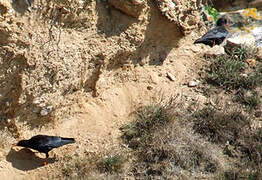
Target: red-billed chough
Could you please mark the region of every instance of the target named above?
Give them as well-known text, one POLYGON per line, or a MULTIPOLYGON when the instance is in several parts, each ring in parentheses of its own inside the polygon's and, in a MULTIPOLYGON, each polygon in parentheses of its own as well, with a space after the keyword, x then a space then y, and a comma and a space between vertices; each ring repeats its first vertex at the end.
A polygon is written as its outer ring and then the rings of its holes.
MULTIPOLYGON (((22 140, 20 141, 16 144, 13 145, 18 146, 19 146, 27 148, 30 148, 46 154, 46 160, 49 156, 48 152, 52 150, 53 148, 57 148, 64 145, 72 143, 75 143, 75 139, 73 138, 66 138, 57 136, 39 135, 35 135, 37 136, 33 136, 31 139, 27 140, 22 140)), ((46 162, 45 163, 46 165, 46 162)))
POLYGON ((208 46, 213 47, 215 45, 220 45, 228 35, 229 33, 225 27, 226 26, 224 25, 229 26, 228 21, 225 17, 220 17, 222 18, 219 18, 216 24, 216 27, 215 27, 209 31, 200 38, 195 41, 194 44, 201 43, 205 44, 206 45, 210 45, 208 46))

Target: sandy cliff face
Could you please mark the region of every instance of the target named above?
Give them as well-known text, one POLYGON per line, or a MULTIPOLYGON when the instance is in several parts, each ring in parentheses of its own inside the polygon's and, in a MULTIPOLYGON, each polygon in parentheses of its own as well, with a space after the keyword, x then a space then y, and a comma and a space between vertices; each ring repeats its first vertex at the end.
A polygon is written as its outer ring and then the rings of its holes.
POLYGON ((82 123, 86 122, 90 126, 90 117, 95 114, 104 118, 98 119, 94 126, 100 123, 113 123, 106 119, 107 115, 115 112, 117 117, 129 112, 134 99, 140 102, 161 90, 174 91, 188 78, 192 78, 192 71, 198 63, 194 58, 198 50, 192 50, 191 44, 194 38, 193 30, 203 31, 204 27, 198 13, 199 3, 189 0, 184 1, 158 0, 151 1, 139 0, 114 0, 102 1, 98 0, 82 1, 34 0, 30 9, 24 0, 6 1, 0 0, 0 109, 1 129, 10 132, 11 136, 17 138, 31 135, 39 131, 39 127, 47 127, 61 125, 64 121, 84 112, 89 112, 89 117, 85 116, 82 123), (165 77, 167 73, 173 74, 176 78, 174 82, 165 77), (102 109, 99 103, 104 104, 102 109), (87 104, 91 102, 95 105, 87 104))

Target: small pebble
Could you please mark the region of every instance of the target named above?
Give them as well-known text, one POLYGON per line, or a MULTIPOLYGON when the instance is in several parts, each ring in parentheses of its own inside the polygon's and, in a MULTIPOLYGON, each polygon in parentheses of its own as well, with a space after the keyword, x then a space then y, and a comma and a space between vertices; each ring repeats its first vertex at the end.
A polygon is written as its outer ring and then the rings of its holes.
POLYGON ((152 90, 154 88, 151 86, 147 86, 147 90, 152 90))
POLYGON ((246 60, 246 61, 250 67, 255 67, 256 65, 256 60, 251 58, 249 59, 246 60))
POLYGON ((195 87, 200 83, 197 81, 189 81, 188 86, 191 87, 195 87))
POLYGON ((248 76, 248 75, 244 73, 245 74, 240 74, 240 76, 247 78, 248 76))
POLYGON ((39 111, 39 109, 38 108, 35 108, 32 110, 34 113, 38 113, 39 111))
POLYGON ((167 73, 167 78, 172 81, 175 81, 175 79, 174 75, 168 72, 167 73))
POLYGON ((41 116, 45 116, 49 114, 52 110, 52 106, 49 106, 45 108, 40 111, 41 116))
POLYGON ((33 104, 40 104, 40 99, 39 98, 35 98, 33 101, 33 104))
POLYGON ((8 12, 10 14, 14 13, 13 12, 13 9, 9 9, 8 12))

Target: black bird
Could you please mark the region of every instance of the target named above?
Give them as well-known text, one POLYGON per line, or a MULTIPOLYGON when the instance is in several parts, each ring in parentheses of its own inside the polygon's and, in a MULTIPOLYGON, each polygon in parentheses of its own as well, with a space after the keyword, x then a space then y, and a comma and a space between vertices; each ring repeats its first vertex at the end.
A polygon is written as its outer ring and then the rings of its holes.
MULTIPOLYGON (((41 153, 45 153, 46 155, 46 159, 50 156, 49 155, 48 152, 52 150, 53 148, 57 148, 64 145, 72 143, 75 143, 75 139, 73 138, 66 138, 57 136, 39 135, 35 135, 37 136, 33 136, 31 139, 27 140, 22 140, 20 141, 16 144, 13 145, 18 146, 29 148, 39 151, 41 153)), ((46 160, 45 162, 46 165, 46 160)))
POLYGON ((201 43, 205 44, 206 45, 210 45, 208 46, 212 47, 216 45, 220 45, 228 35, 229 33, 225 27, 226 26, 224 25, 229 26, 227 19, 224 17, 220 17, 222 18, 219 18, 216 24, 216 27, 215 27, 209 31, 200 38, 195 41, 194 44, 201 43))

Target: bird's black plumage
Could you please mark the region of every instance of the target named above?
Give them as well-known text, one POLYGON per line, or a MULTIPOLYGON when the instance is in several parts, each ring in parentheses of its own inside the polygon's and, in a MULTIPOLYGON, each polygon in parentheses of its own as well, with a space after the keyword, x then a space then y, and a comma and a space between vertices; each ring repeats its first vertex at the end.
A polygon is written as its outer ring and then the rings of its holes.
POLYGON ((75 139, 73 138, 67 138, 56 136, 38 135, 34 136, 31 139, 27 140, 22 140, 20 141, 15 145, 20 146, 27 148, 30 148, 46 154, 46 158, 48 158, 49 157, 48 152, 52 150, 53 148, 57 148, 64 145, 72 143, 75 143, 75 139))
POLYGON ((194 44, 200 43, 211 46, 212 48, 215 45, 220 45, 228 35, 229 33, 225 27, 225 26, 227 23, 227 19, 223 17, 222 17, 220 18, 219 18, 216 24, 216 27, 212 29, 205 34, 200 38, 195 41, 194 44))

